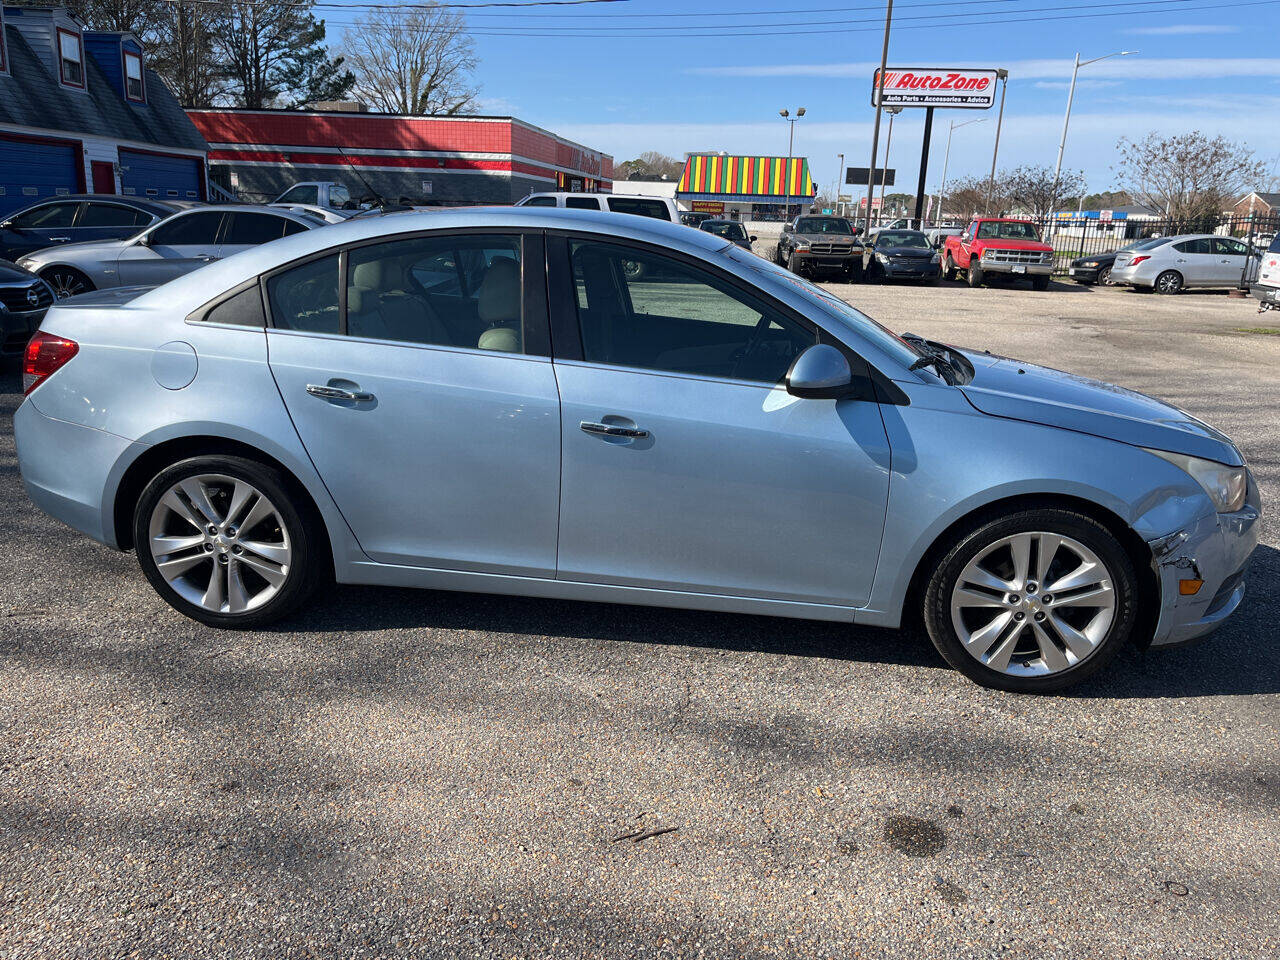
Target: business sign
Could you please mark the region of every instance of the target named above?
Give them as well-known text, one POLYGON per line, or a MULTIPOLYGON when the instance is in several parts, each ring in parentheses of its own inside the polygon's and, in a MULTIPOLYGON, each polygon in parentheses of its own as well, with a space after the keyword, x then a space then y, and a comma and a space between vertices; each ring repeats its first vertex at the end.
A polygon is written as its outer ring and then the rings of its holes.
MULTIPOLYGON (((870 180, 870 169, 861 167, 847 167, 845 173, 845 185, 868 185, 870 180)), ((895 185, 896 169, 877 169, 877 184, 882 185, 895 185)))
POLYGON ((873 75, 872 105, 876 107, 878 94, 884 106, 988 109, 994 105, 997 74, 996 69, 913 68, 895 67, 886 69, 882 84, 879 69, 873 75))
POLYGON ((722 202, 704 201, 696 200, 691 202, 692 212, 700 212, 714 214, 724 214, 726 205, 722 202))

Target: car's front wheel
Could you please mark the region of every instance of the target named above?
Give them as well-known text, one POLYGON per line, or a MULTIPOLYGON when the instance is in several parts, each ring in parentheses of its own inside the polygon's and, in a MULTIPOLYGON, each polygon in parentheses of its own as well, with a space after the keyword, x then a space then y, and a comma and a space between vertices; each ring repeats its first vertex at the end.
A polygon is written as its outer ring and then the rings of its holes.
POLYGON ((1134 627, 1137 581, 1131 559, 1112 533, 1095 519, 1065 508, 1029 509, 977 523, 956 539, 935 570, 925 592, 924 620, 932 642, 947 662, 983 686, 1025 693, 1051 692, 1078 683, 1102 668, 1128 639, 1134 627))
POLYGON ((85 274, 74 268, 62 266, 57 266, 42 272, 38 275, 50 285, 58 299, 62 299, 95 290, 95 286, 85 274))
POLYGON ((161 470, 142 491, 134 515, 134 538, 140 565, 157 592, 178 611, 212 627, 253 628, 284 616, 298 606, 324 578, 324 550, 319 522, 299 507, 280 471, 252 460, 229 456, 203 456, 187 459, 161 470))

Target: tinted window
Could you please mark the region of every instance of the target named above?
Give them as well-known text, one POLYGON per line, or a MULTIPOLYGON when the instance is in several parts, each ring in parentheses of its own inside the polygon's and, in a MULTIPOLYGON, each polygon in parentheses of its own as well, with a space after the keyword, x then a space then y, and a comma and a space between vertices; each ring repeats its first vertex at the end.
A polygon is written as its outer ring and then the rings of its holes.
POLYGON ((78 225, 80 227, 143 227, 151 221, 151 216, 143 211, 114 204, 90 202, 83 210, 78 225))
POLYGON ((197 245, 210 246, 214 244, 217 238, 218 229, 223 217, 222 212, 202 212, 176 216, 158 225, 151 233, 149 239, 153 245, 169 246, 184 245, 197 245))
POLYGON ((565 206, 569 208, 600 210, 599 200, 594 197, 571 196, 566 198, 565 206))
POLYGON ((285 225, 291 222, 285 218, 263 213, 251 213, 238 212, 230 214, 230 222, 222 241, 226 244, 253 245, 265 243, 283 236, 285 225))
POLYGON ((541 207, 554 207, 557 205, 555 197, 532 197, 525 202, 522 206, 541 207))
POLYGON ((519 236, 466 235, 404 239, 355 248, 349 252, 347 287, 347 333, 352 336, 426 344, 512 352, 522 351, 522 304, 519 236))
POLYGON ((1181 253, 1190 254, 1209 254, 1213 251, 1210 238, 1198 238, 1174 244, 1174 248, 1181 253))
POLYGON ((265 317, 260 290, 257 283, 223 301, 208 311, 202 319, 207 322, 257 327, 265 327, 265 317))
POLYGON ((587 361, 714 377, 752 380, 771 384, 780 382, 796 356, 816 340, 813 332, 709 273, 655 253, 588 241, 572 241, 570 246, 584 354, 587 361))
POLYGON ((1213 240, 1214 252, 1221 255, 1246 255, 1248 251, 1245 245, 1239 241, 1228 238, 1216 238, 1213 240))
POLYGON ((11 222, 11 227, 24 228, 62 228, 71 227, 78 204, 74 202, 49 204, 34 208, 18 215, 11 222))
POLYGON ((284 329, 336 334, 340 332, 339 289, 339 257, 335 254, 299 266, 268 279, 267 287, 273 326, 284 329))
POLYGON ((667 205, 658 199, 635 198, 621 198, 609 197, 608 202, 609 209, 614 212, 644 216, 657 219, 669 221, 671 219, 667 205))
POLYGON ((318 185, 300 185, 292 188, 278 198, 277 203, 301 203, 318 204, 318 185))
MULTIPOLYGON (((305 232, 308 228, 305 224, 287 219, 284 224, 284 236, 290 236, 298 233, 305 232)), ((324 225, 325 221, 315 220, 316 225, 324 225)))

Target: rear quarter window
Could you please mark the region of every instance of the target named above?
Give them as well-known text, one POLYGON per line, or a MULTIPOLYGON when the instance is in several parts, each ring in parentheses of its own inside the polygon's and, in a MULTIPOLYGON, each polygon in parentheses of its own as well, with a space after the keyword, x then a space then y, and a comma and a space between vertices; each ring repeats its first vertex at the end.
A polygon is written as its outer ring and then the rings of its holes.
POLYGON ((640 198, 620 198, 610 197, 607 201, 610 210, 614 212, 638 215, 666 221, 670 221, 671 217, 666 204, 659 200, 640 198))

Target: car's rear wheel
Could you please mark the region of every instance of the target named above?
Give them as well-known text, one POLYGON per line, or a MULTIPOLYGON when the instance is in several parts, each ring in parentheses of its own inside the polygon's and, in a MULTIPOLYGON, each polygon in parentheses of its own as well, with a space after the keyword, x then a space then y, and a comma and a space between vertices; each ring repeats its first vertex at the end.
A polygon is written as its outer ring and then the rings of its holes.
POLYGON ((287 615, 311 593, 323 578, 324 550, 318 521, 299 509, 284 477, 276 469, 248 459, 229 456, 203 456, 184 460, 159 472, 143 490, 134 513, 134 539, 141 568, 159 594, 179 612, 213 627, 252 628, 287 615))
POLYGON ((984 686, 1025 693, 1051 692, 1078 683, 1103 668, 1130 636, 1134 624, 1137 584, 1132 561, 1114 535, 1095 519, 1065 508, 1030 509, 976 524, 956 539, 934 572, 925 593, 924 618, 931 641, 949 664, 984 686))
POLYGON ((75 268, 63 266, 57 266, 41 272, 39 276, 49 284, 57 297, 61 299, 95 290, 95 286, 85 274, 75 268))
POLYGON ((1158 293, 1166 295, 1172 295, 1180 293, 1184 285, 1184 279, 1180 273, 1170 270, 1160 274, 1155 281, 1154 290, 1158 293))

